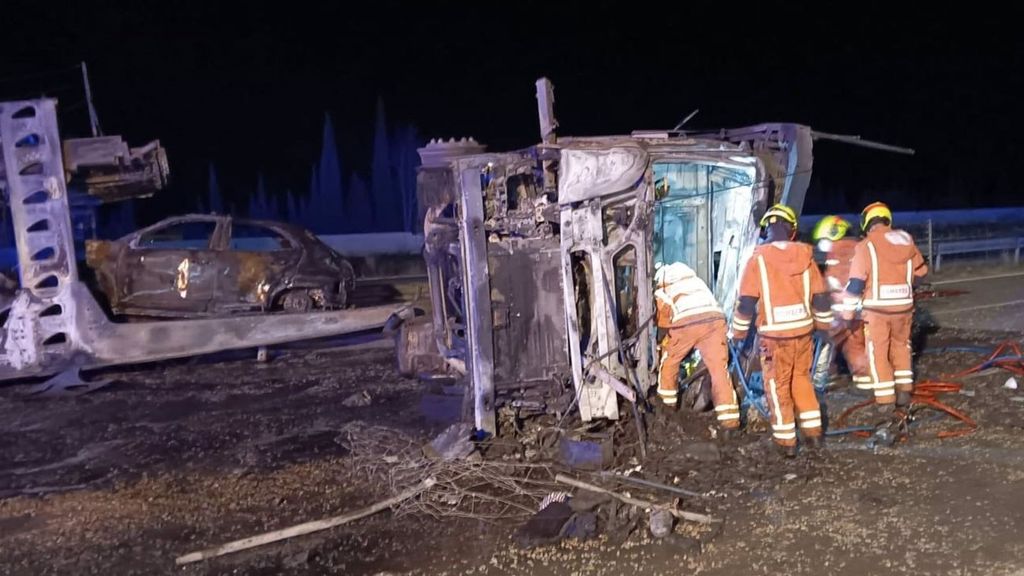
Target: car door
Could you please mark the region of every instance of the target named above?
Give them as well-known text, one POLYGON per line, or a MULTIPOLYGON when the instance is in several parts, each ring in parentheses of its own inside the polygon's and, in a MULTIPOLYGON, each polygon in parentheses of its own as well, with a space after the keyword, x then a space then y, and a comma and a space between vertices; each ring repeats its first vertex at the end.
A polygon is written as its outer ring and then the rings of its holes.
POLYGON ((228 219, 227 226, 228 247, 223 254, 219 288, 214 303, 215 308, 226 310, 269 308, 274 304, 270 300, 277 289, 295 268, 302 256, 301 246, 293 239, 283 234, 275 228, 256 221, 228 219))
POLYGON ((220 220, 215 217, 196 217, 169 220, 143 230, 135 235, 122 255, 119 270, 123 306, 128 312, 158 315, 191 315, 205 313, 216 291, 219 271, 217 252, 213 250, 220 220))

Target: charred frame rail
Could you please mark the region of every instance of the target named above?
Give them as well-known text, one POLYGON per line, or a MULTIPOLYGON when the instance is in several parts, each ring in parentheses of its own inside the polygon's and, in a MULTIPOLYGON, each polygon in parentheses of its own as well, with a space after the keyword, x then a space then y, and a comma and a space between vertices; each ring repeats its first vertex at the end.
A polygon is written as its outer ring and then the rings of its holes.
POLYGON ((458 175, 462 199, 462 213, 459 225, 464 239, 462 260, 472 264, 465 266, 465 287, 468 369, 473 383, 475 424, 478 429, 494 433, 497 429, 495 411, 495 394, 493 377, 494 363, 492 333, 493 323, 487 253, 487 242, 484 226, 483 193, 480 180, 480 167, 471 162, 458 162, 458 175))

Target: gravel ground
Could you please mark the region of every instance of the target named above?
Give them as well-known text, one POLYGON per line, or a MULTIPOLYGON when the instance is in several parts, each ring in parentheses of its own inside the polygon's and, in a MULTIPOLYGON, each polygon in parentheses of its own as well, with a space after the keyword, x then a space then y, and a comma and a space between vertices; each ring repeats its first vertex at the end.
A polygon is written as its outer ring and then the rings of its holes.
MULTIPOLYGON (((656 541, 646 529, 646 519, 627 507, 602 508, 599 537, 527 550, 518 549, 511 537, 519 522, 380 514, 328 531, 184 567, 174 566, 176 556, 242 537, 348 511, 387 497, 392 489, 360 466, 343 438, 353 423, 388 427, 413 442, 425 442, 445 427, 435 404, 426 414, 421 408, 425 386, 397 377, 390 348, 371 344, 355 349, 291 349, 266 365, 238 355, 115 373, 121 383, 83 397, 51 400, 26 399, 24 385, 0 388, 0 574, 21 574, 676 574, 695 571, 704 574, 1011 574, 1024 572, 1024 545, 1018 529, 1024 524, 1024 444, 1021 439, 1024 392, 1004 389, 1006 374, 991 372, 963 380, 966 393, 947 396, 949 403, 967 411, 981 426, 973 435, 938 441, 933 433, 953 426, 951 420, 923 418, 911 442, 873 451, 859 438, 834 438, 823 451, 786 461, 774 455, 764 433, 751 432, 726 443, 711 438, 709 414, 656 412, 652 417, 650 455, 640 462, 625 441, 617 459, 620 469, 640 467, 639 476, 702 492, 705 498, 684 498, 681 507, 722 518, 715 526, 679 523, 671 537, 656 541)), ((932 379, 978 361, 972 354, 923 355, 918 372, 932 379)), ((930 336, 929 344, 993 343, 1003 335, 942 330, 930 336)), ((843 389, 830 395, 831 414, 860 399, 843 389)), ((872 423, 871 409, 855 416, 853 423, 872 423)), ((619 423, 626 437, 632 425, 619 423)))

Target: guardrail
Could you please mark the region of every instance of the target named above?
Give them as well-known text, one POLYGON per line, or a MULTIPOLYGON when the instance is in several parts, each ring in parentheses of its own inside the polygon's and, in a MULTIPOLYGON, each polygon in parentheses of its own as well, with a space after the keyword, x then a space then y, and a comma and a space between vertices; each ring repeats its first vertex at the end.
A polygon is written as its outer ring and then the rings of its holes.
MULTIPOLYGON (((930 223, 938 227, 950 225, 1003 224, 1024 224, 1024 208, 984 208, 945 210, 919 211, 910 212, 904 211, 893 212, 893 218, 899 227, 916 226, 925 226, 930 223)), ((813 215, 805 214, 800 217, 799 225, 801 229, 811 229, 814 225, 825 214, 813 215)), ((854 213, 838 214, 852 223, 858 223, 860 215, 854 213)))
MULTIPOLYGON (((925 211, 913 212, 893 212, 895 226, 913 234, 919 248, 935 271, 941 267, 944 256, 965 255, 987 256, 996 253, 1013 253, 1014 262, 1019 264, 1021 247, 1024 240, 1024 208, 984 208, 978 209, 925 211)), ((823 215, 803 215, 800 219, 800 229, 805 232, 805 240, 809 240, 809 232, 823 215)), ((840 214, 856 226, 859 222, 859 214, 840 214)))
POLYGON ((972 240, 940 241, 934 243, 934 252, 931 256, 935 272, 940 270, 943 255, 952 255, 994 252, 1006 252, 1013 251, 1015 264, 1019 264, 1021 248, 1024 247, 1024 237, 1008 237, 1004 238, 991 238, 972 240))

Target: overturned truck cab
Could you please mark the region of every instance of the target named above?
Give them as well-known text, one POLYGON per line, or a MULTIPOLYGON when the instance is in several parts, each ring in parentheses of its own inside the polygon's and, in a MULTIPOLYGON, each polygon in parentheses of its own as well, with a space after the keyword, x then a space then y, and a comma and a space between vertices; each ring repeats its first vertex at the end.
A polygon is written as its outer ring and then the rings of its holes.
POLYGON ((497 409, 509 409, 520 415, 567 412, 577 405, 582 420, 619 418, 620 402, 642 402, 654 381, 657 368, 656 330, 653 325, 653 273, 660 264, 681 261, 690 265, 711 288, 727 313, 731 311, 741 267, 758 241, 757 220, 771 202, 784 201, 799 210, 809 180, 812 138, 809 127, 792 124, 770 124, 714 135, 643 133, 617 137, 559 138, 522 151, 487 154, 474 142, 433 143, 424 150, 419 185, 426 212, 424 229, 432 308, 431 321, 408 326, 399 349, 400 363, 412 371, 417 363, 465 377, 477 428, 494 434, 497 409))

